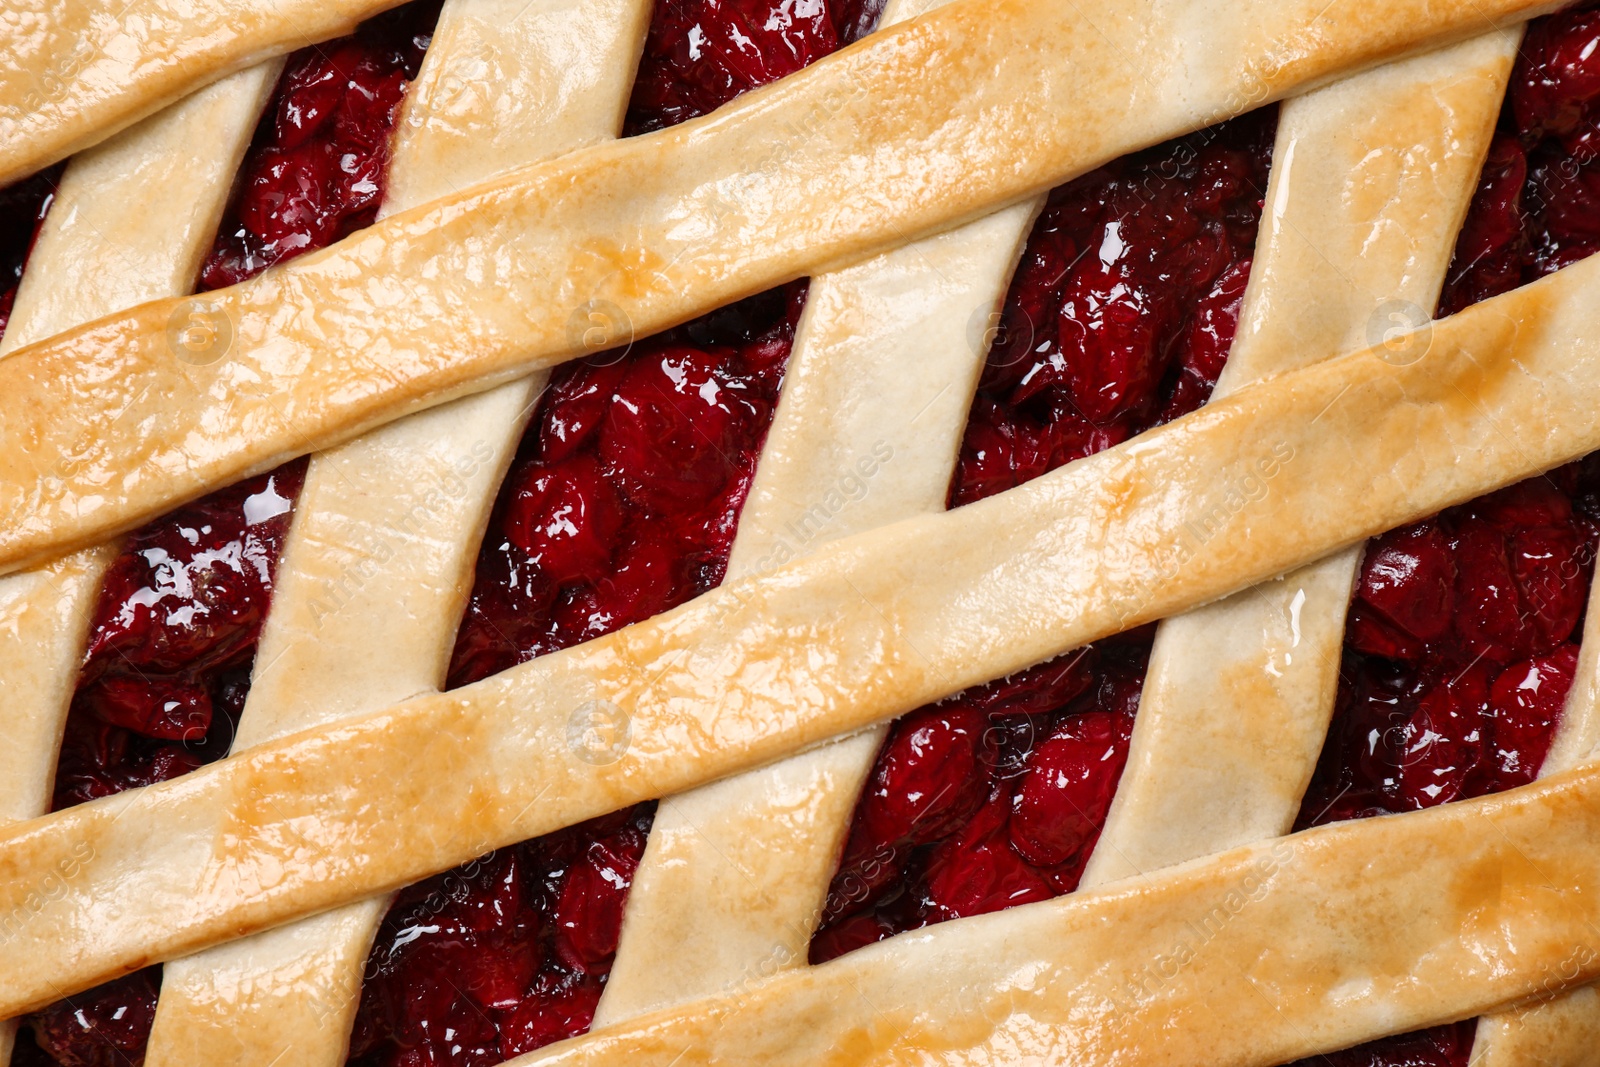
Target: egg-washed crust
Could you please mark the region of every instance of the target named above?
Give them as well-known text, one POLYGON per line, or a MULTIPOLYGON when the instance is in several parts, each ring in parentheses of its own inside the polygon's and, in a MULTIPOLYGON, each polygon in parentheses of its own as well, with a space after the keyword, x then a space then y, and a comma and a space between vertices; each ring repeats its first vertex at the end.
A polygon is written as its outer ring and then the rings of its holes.
POLYGON ((0 1015, 17 1014, 123 971, 409 883, 505 844, 761 765, 1118 631, 1175 614, 1379 533, 1594 450, 1600 443, 1600 310, 1589 297, 1600 278, 1600 260, 1589 260, 1436 324, 1425 355, 1399 366, 1381 349, 1357 352, 1256 384, 1143 436, 979 503, 840 540, 785 568, 733 581, 667 614, 464 688, 292 736, 171 781, 69 809, 0 833, 0 1015), (626 715, 630 745, 614 763, 589 762, 568 733, 600 707, 626 715), (40 901, 37 888, 63 863, 74 870, 60 895, 40 901), (1267 482, 1266 494, 1246 495, 1245 482, 1267 482))
POLYGON ((605 309, 623 337, 653 332, 785 280, 855 261, 1016 202, 1130 150, 1196 128, 1355 69, 1549 11, 1551 0, 1292 0, 1048 3, 1033 0, 964 0, 884 31, 690 124, 570 155, 389 220, 247 283, 198 298, 150 303, 24 350, 0 366, 0 567, 8 569, 110 536, 217 486, 343 440, 371 427, 581 353, 594 308, 605 309), (197 314, 216 332, 198 351, 179 342, 197 314))
MULTIPOLYGON (((278 567, 271 613, 263 626, 254 675, 233 752, 442 688, 490 509, 544 382, 539 374, 399 421, 312 458, 278 567)), ((647 0, 454 0, 444 7, 417 81, 407 95, 389 171, 385 209, 398 210, 512 169, 536 157, 571 150, 618 132, 651 7, 647 0)), ((245 1067, 292 1063, 308 1067, 337 1067, 345 1062, 369 949, 390 901, 379 896, 167 963, 145 1061, 147 1067, 224 1063, 245 1067)))
POLYGON ((1600 957, 1586 950, 1600 915, 1600 855, 1591 845, 1600 829, 1600 764, 1506 793, 1410 814, 1349 822, 1270 840, 1097 890, 901 935, 819 967, 790 971, 726 994, 651 1015, 510 1061, 513 1067, 628 1063, 637 1067, 761 1063, 769 1067, 1015 1063, 1152 1067, 1199 1062, 1218 1067, 1269 1067, 1387 1034, 1470 1017, 1537 993, 1558 972, 1588 978, 1600 973, 1600 957))
MULTIPOLYGON (((1401 321, 1425 322, 1434 308, 1496 124, 1521 34, 1505 31, 1386 66, 1287 101, 1282 108, 1266 202, 1238 332, 1215 396, 1327 354, 1369 345, 1401 321)), ((1335 695, 1346 617, 1362 550, 1355 546, 1288 575, 1159 624, 1126 769, 1082 884, 1091 886, 1289 832, 1324 741, 1335 695)))
POLYGON ((177 0, 10 0, 0 12, 0 52, 7 60, 0 68, 0 185, 9 184, 100 141, 210 83, 278 55, 347 33, 360 21, 402 0, 276 0, 270 3, 198 3, 177 0))

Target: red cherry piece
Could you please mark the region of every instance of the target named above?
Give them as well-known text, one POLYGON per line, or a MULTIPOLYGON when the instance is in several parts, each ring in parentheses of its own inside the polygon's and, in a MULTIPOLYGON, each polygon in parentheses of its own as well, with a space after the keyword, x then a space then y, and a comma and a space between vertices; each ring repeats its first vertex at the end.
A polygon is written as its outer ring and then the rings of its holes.
POLYGON ((665 128, 711 111, 748 90, 783 77, 859 38, 873 27, 883 6, 880 0, 831 0, 800 6, 757 0, 663 0, 657 3, 634 87, 625 125, 626 136, 665 128))
POLYGON ((1511 788, 1532 781, 1543 763, 1556 729, 1576 671, 1578 647, 1567 643, 1548 655, 1505 667, 1495 680, 1490 694, 1491 724, 1490 754, 1495 767, 1497 789, 1511 788))
POLYGON ((1456 543, 1457 575, 1453 624, 1456 638, 1464 648, 1502 660, 1531 650, 1530 635, 1522 625, 1520 595, 1512 575, 1503 534, 1483 522, 1469 519, 1458 529, 1456 543))
POLYGON ((860 835, 852 844, 862 853, 937 840, 970 818, 988 791, 984 771, 986 719, 974 709, 957 705, 931 708, 910 715, 897 722, 863 794, 856 820, 860 835))
POLYGON ((1600 152, 1600 11, 1586 5, 1532 21, 1524 40, 1494 141, 1459 239, 1440 303, 1440 314, 1449 314, 1576 262, 1600 248, 1600 168, 1594 164, 1600 152))
POLYGON ((623 522, 620 502, 610 483, 602 478, 594 458, 581 454, 553 467, 531 466, 523 469, 515 480, 506 520, 508 536, 556 586, 576 581, 597 582, 610 564, 615 537, 623 522))
POLYGON ((1350 639, 1356 647, 1397 658, 1409 658, 1429 642, 1438 639, 1448 631, 1452 615, 1455 568, 1449 541, 1435 523, 1423 523, 1381 536, 1367 547, 1357 591, 1361 608, 1371 613, 1374 629, 1390 634, 1396 628, 1404 635, 1394 640, 1367 636, 1360 626, 1350 639))
POLYGON ((369 20, 348 37, 292 54, 240 171, 239 191, 220 225, 217 240, 201 270, 201 290, 234 285, 275 264, 329 244, 371 223, 382 197, 391 135, 408 80, 415 76, 439 9, 438 3, 420 0, 369 20))
POLYGON ((529 658, 586 641, 669 609, 720 583, 803 304, 804 283, 748 298, 618 353, 608 352, 558 368, 528 431, 483 543, 474 590, 458 636, 449 678, 452 687, 475 681, 529 658))
POLYGON ((1044 868, 1069 861, 1092 842, 1103 825, 1128 755, 1132 719, 1114 712, 1095 711, 1069 717, 1050 738, 1037 747, 1020 782, 1009 826, 1011 844, 1027 862, 1044 868))
POLYGON ((734 448, 743 406, 731 395, 719 359, 693 348, 672 348, 633 363, 618 386, 601 428, 599 454, 607 472, 631 504, 671 514, 706 502, 721 489, 732 472, 734 448))
POLYGON ((628 891, 644 850, 646 836, 628 827, 610 838, 593 842, 568 872, 555 910, 556 946, 563 960, 572 968, 590 973, 606 973, 615 954, 628 891))
POLYGON ((1419 696, 1415 714, 1398 729, 1397 801, 1404 810, 1426 808, 1461 798, 1485 754, 1489 685, 1487 667, 1481 661, 1454 678, 1433 685, 1419 696))
POLYGON ((1009 846, 1007 828, 1011 798, 1009 791, 997 788, 970 822, 959 833, 935 847, 928 861, 926 889, 929 909, 935 920, 982 914, 1050 898, 1056 895, 1048 881, 1009 846))
POLYGON ((557 463, 587 444, 603 419, 618 386, 631 366, 624 358, 607 362, 582 361, 574 365, 572 371, 555 376, 546 394, 543 414, 539 424, 541 458, 548 463, 557 463))
POLYGON ((95 612, 88 651, 66 726, 53 803, 57 809, 177 776, 227 754, 248 687, 249 668, 270 601, 276 564, 306 466, 300 461, 216 493, 130 534, 125 550, 109 568, 95 612))

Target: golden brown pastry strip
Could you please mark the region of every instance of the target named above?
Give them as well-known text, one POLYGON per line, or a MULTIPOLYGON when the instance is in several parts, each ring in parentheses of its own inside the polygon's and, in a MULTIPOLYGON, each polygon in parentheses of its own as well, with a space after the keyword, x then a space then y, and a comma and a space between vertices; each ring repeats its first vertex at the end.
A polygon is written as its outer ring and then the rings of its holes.
POLYGON ((401 0, 276 0, 272 3, 202 4, 165 0, 11 0, 0 14, 0 52, 7 60, 0 68, 0 185, 8 184, 96 143, 211 82, 290 50, 347 33, 361 20, 401 0))
MULTIPOLYGON (((312 459, 279 566, 272 612, 263 628, 250 696, 242 715, 234 751, 442 688, 490 506, 545 379, 539 374, 389 425, 312 459)), ((444 9, 398 128, 384 211, 398 210, 512 169, 536 156, 566 151, 620 132, 623 109, 649 16, 647 0, 450 0, 444 9), (483 69, 495 71, 496 94, 479 92, 483 69)), ((303 1067, 337 1067, 345 1061, 371 942, 390 900, 383 895, 168 963, 146 1057, 147 1067, 223 1063, 246 1067, 292 1062, 303 1067)))
POLYGON ((1176 422, 980 503, 839 541, 788 567, 732 582, 670 613, 445 695, 426 696, 356 720, 303 732, 172 781, 73 808, 0 833, 0 1014, 13 1014, 119 972, 404 884, 488 851, 609 810, 737 773, 1148 620, 1170 616, 1365 538, 1593 450, 1600 441, 1600 264, 1595 258, 1435 325, 1424 356, 1397 366, 1382 348, 1337 358, 1251 386, 1176 422), (626 714, 632 746, 614 763, 594 765, 568 737, 571 724, 587 722, 598 700, 626 714), (92 853, 59 897, 34 907, 32 890, 85 847, 92 853), (1266 479, 1270 491, 1255 501, 1237 493, 1243 479, 1266 479))
MULTIPOLYGON (((1520 34, 1513 31, 1484 37, 1358 75, 1285 103, 1280 117, 1273 169, 1240 330, 1215 395, 1300 365, 1322 353, 1344 351, 1380 340, 1396 311, 1407 311, 1418 325, 1430 319, 1498 117, 1520 34)), ((1289 832, 1324 741, 1337 683, 1346 614, 1361 552, 1354 548, 1159 625, 1127 765, 1105 827, 1082 879, 1087 887, 1289 832)))
MULTIPOLYGON (((218 82, 79 157, 65 170, 50 213, 36 240, 0 352, 2 358, 18 345, 143 300, 190 291, 220 218, 234 175, 281 64, 271 61, 218 82)), ((104 572, 116 554, 108 545, 60 559, 48 566, 0 578, 0 691, 5 694, 6 745, 0 752, 0 820, 32 818, 48 811, 64 723, 75 689, 104 572)), ((14 1026, 0 1022, 0 1066, 9 1063, 14 1026)))
POLYGON ((515 1067, 626 1063, 635 1067, 761 1063, 768 1067, 896 1064, 1053 1063, 1138 1067, 1203 1062, 1211 1067, 1267 1067, 1385 1035, 1463 1018, 1600 973, 1600 956, 1583 950, 1600 927, 1600 767, 1592 766, 1518 790, 1420 812, 1335 825, 1253 845, 1166 870, 1153 880, 1133 881, 901 935, 821 966, 791 972, 513 1060, 515 1067))
POLYGON ((225 334, 203 366, 177 358, 168 327, 190 314, 184 302, 155 302, 32 347, 0 367, 0 567, 9 568, 106 537, 204 491, 391 420, 578 354, 595 300, 614 305, 636 333, 649 333, 773 284, 907 243, 1029 196, 1111 157, 1405 51, 1453 40, 1557 7, 1549 0, 1258 0, 1226 5, 1200 0, 1131 8, 1122 0, 1061 4, 1007 0, 964 0, 878 34, 694 123, 575 154, 380 224, 332 248, 203 299, 225 334), (82 456, 81 464, 63 470, 60 455, 82 456))

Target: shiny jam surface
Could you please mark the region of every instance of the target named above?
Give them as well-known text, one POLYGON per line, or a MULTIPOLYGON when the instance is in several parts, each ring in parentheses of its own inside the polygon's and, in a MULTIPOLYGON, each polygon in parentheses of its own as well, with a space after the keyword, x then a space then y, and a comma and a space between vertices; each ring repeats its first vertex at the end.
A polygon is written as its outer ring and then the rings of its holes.
POLYGON ((4 337, 24 268, 36 236, 53 199, 63 166, 58 165, 0 190, 0 337, 4 337))
POLYGON ((500 493, 480 555, 475 586, 457 640, 449 678, 452 687, 474 682, 525 660, 591 639, 676 606, 721 582, 738 519, 772 415, 806 290, 802 281, 760 294, 632 346, 565 365, 554 373, 500 493))
POLYGON ((746 91, 773 82, 859 39, 875 26, 885 0, 809 0, 799 3, 764 0, 657 0, 625 121, 625 137, 666 128, 713 111, 746 91))
MULTIPOLYGON (((56 809, 172 778, 226 755, 249 688, 256 645, 271 599, 275 567, 307 465, 300 459, 191 503, 133 532, 107 574, 92 622, 89 646, 66 726, 52 804, 56 809)), ((294 255, 327 245, 371 221, 383 194, 384 165, 400 98, 426 47, 438 6, 424 1, 375 17, 348 37, 291 55, 242 166, 234 198, 201 275, 201 290, 234 284, 294 255)), ((32 1035, 19 1038, 18 1063, 56 1063, 68 1066, 141 1063, 154 1011, 160 969, 152 967, 65 1000, 30 1017, 32 1035)))
POLYGON ((419 69, 443 0, 417 0, 366 21, 350 36, 298 51, 289 57, 272 101, 261 120, 239 174, 234 198, 220 225, 217 240, 201 271, 200 288, 205 291, 235 284, 294 256, 328 246, 373 222, 383 197, 394 126, 405 91, 419 69))
MULTIPOLYGON (((1295 828, 1428 807, 1532 782, 1548 752, 1576 666, 1600 525, 1600 454, 1591 456, 1370 541, 1348 619, 1335 716, 1295 828)), ((1593 163, 1600 140, 1600 12, 1590 5, 1531 23, 1479 184, 1447 275, 1439 314, 1453 313, 1577 261, 1600 247, 1600 171, 1593 163)), ((1474 1023, 1470 1021, 1380 1040, 1312 1061, 1351 1067, 1465 1067, 1471 1053, 1474 1023)))
POLYGON ((1600 6, 1587 4, 1530 23, 1480 182, 1458 243, 1439 311, 1444 316, 1576 262, 1600 248, 1600 63, 1600 6))
MULTIPOLYGON (((448 677, 451 688, 469 684, 536 656, 581 643, 676 606, 720 583, 763 440, 771 420, 807 287, 803 280, 757 295, 630 346, 564 365, 553 373, 492 512, 448 677)), ((351 1062, 366 1067, 419 1064, 490 1064, 588 1030, 614 958, 626 899, 656 808, 649 803, 490 854, 404 891, 386 918, 371 954, 351 1047, 351 1062)), ((871 28, 876 7, 828 0, 797 6, 782 0, 658 0, 628 114, 628 133, 665 128, 715 108, 739 93, 797 70, 871 28)))
MULTIPOLYGON (((949 495, 952 507, 993 495, 1192 410, 1208 398, 1231 345, 1248 276, 1277 115, 1270 108, 1117 161, 1054 191, 1031 234, 998 324, 949 495)), ((894 723, 865 786, 810 954, 818 963, 903 930, 1052 897, 1075 889, 1097 840, 1125 763, 1154 629, 1146 627, 915 711, 894 723)))

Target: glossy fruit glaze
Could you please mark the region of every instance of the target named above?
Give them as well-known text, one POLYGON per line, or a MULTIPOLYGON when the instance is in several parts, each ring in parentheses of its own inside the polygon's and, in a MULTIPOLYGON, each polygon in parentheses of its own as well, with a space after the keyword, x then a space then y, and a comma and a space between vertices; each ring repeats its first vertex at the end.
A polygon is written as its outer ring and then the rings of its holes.
POLYGON ((1073 460, 1102 450, 1200 406, 1210 394, 1231 345, 1248 277, 1276 122, 1276 108, 1268 108, 1118 160, 1053 191, 1027 242, 1003 308, 968 424, 949 503, 955 507, 1013 487, 1073 460))
POLYGON ((63 168, 58 165, 0 190, 0 338, 4 337, 27 258, 52 201, 63 168))
POLYGON ((860 38, 875 26, 885 0, 809 0, 800 4, 770 0, 657 0, 625 121, 625 137, 662 129, 710 112, 748 90, 776 81, 860 38))
POLYGON ((1328 739, 1301 810, 1298 827, 1414 809, 1505 790, 1533 780, 1546 755, 1575 669, 1600 520, 1600 456, 1593 456, 1376 538, 1368 545, 1347 626, 1339 692, 1328 739))
POLYGON ((1439 311, 1448 314, 1564 267, 1600 249, 1600 26, 1600 6, 1588 4, 1536 20, 1529 26, 1472 207, 1460 236, 1439 311))
MULTIPOLYGON (((993 495, 1198 407, 1210 395, 1235 333, 1269 166, 1276 111, 1268 109, 1116 161, 1054 191, 1031 233, 1000 317, 951 488, 952 507, 993 495)), ((1075 889, 1105 819, 1124 765, 1153 632, 1147 627, 926 707, 895 722, 867 780, 810 954, 817 963, 903 930, 1055 896, 1075 889)))
MULTIPOLYGON (((1349 616, 1335 715, 1296 827, 1416 809, 1504 790, 1534 780, 1549 749, 1575 669, 1600 524, 1600 456, 1593 456, 1384 535, 1369 543, 1349 616)), ((1462 230, 1440 304, 1441 316, 1509 290, 1589 255, 1600 240, 1600 171, 1592 165, 1600 134, 1600 13, 1591 5, 1530 23, 1474 200, 1462 230)), ((1344 1067, 1465 1067, 1471 1054, 1473 1021, 1373 1042, 1323 1059, 1344 1067)))
POLYGON ((206 291, 238 283, 275 264, 331 244, 373 223, 383 197, 394 126, 406 88, 418 72, 443 0, 417 0, 366 21, 350 36, 298 51, 288 58, 272 101, 264 113, 240 171, 234 196, 201 272, 200 288, 206 291))
MULTIPOLYGON (((227 754, 248 690, 257 641, 270 604, 276 565, 307 464, 299 460, 191 503, 133 532, 107 574, 92 622, 89 646, 66 726, 53 800, 56 809, 180 775, 227 754)), ((424 0, 371 19, 349 37, 292 54, 242 165, 235 195, 200 278, 202 290, 239 282, 284 259, 331 243, 371 221, 383 194, 384 167, 398 104, 427 44, 439 4, 424 0)), ((19 1040, 19 1063, 122 1064, 141 1062, 154 1011, 160 968, 150 968, 52 1006, 31 1017, 33 1036, 19 1040)))
MULTIPOLYGON (((722 582, 739 516, 773 412, 807 288, 801 281, 759 294, 639 343, 558 368, 538 406, 494 506, 449 672, 450 687, 469 684, 523 661, 603 635, 682 603, 722 582)), ((365 1067, 421 1063, 488 1064, 588 1030, 614 956, 626 897, 653 819, 654 803, 502 850, 405 890, 385 920, 370 957, 350 1060, 365 1067)), ((877 11, 854 0, 793 5, 786 0, 658 0, 628 115, 628 132, 660 129, 707 112, 748 89, 799 69, 870 27, 877 11)))
POLYGON ((562 366, 553 376, 504 483, 481 550, 474 589, 457 640, 449 677, 452 688, 486 677, 519 662, 585 641, 676 606, 721 582, 741 509, 775 405, 806 289, 803 281, 757 295, 632 346, 562 366))

